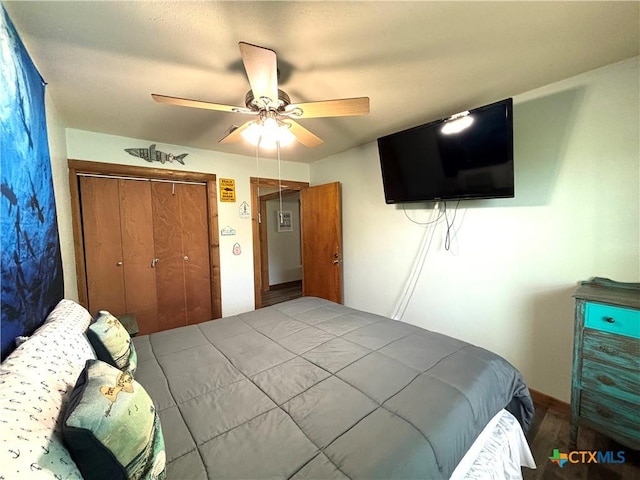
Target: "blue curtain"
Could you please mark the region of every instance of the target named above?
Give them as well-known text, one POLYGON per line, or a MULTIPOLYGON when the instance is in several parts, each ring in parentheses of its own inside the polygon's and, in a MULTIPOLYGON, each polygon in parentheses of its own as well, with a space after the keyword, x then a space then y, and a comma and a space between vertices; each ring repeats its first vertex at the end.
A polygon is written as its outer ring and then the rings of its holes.
POLYGON ((3 360, 13 349, 16 335, 29 335, 43 322, 46 316, 63 296, 63 276, 46 125, 44 97, 45 84, 30 58, 3 6, 0 19, 0 114, 1 126, 0 149, 0 183, 1 299, 1 354, 3 360))

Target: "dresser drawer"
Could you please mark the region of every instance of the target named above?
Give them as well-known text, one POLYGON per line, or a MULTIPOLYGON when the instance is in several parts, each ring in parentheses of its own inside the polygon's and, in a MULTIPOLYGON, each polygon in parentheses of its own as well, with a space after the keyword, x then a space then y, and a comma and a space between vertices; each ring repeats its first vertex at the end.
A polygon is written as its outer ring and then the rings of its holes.
POLYGON ((604 365, 588 359, 584 359, 583 364, 581 384, 583 388, 595 392, 600 392, 636 405, 640 405, 640 381, 638 378, 638 372, 620 368, 604 365))
POLYGON ((636 310, 597 303, 587 302, 585 308, 585 326, 592 329, 628 336, 633 338, 640 339, 640 311, 636 310))
POLYGON ((598 426, 601 431, 615 439, 622 437, 635 440, 629 443, 633 445, 640 441, 640 421, 637 412, 637 405, 614 398, 609 396, 588 391, 583 391, 581 395, 579 415, 589 422, 598 426))
POLYGON ((595 330, 585 329, 583 336, 583 343, 582 354, 583 358, 595 361, 604 364, 623 368, 637 372, 640 371, 640 341, 628 337, 615 335, 608 333, 595 330))

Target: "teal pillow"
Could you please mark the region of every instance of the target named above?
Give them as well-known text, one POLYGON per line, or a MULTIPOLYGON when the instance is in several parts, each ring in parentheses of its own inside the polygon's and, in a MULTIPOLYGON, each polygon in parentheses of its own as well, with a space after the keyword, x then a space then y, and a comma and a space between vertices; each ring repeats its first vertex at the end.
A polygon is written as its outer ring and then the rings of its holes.
POLYGON ((98 315, 94 322, 89 326, 86 333, 89 340, 96 353, 97 358, 123 371, 127 371, 134 376, 137 365, 137 355, 129 334, 125 328, 118 319, 107 311, 103 310, 98 312, 98 315))
POLYGON ((166 457, 160 421, 152 401, 146 391, 130 374, 98 360, 88 360, 73 390, 63 418, 62 433, 65 444, 84 478, 109 480, 124 479, 139 480, 166 479, 165 465, 166 457))

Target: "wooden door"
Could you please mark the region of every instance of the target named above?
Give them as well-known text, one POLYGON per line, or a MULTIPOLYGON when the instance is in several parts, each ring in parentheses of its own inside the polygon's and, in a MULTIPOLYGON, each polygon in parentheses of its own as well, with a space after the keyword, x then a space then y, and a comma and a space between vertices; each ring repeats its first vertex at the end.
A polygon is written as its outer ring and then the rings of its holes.
POLYGON ((119 186, 122 247, 126 308, 128 313, 135 313, 140 335, 158 331, 156 283, 155 269, 151 266, 154 255, 154 237, 152 219, 151 184, 147 181, 119 179, 119 186))
POLYGON ((88 297, 88 309, 93 316, 98 310, 105 309, 117 315, 126 312, 126 303, 124 279, 124 263, 122 251, 119 189, 118 180, 92 177, 79 177, 80 191, 83 226, 88 297))
POLYGON ((186 325, 185 281, 184 270, 181 211, 178 185, 166 182, 152 182, 151 186, 152 194, 154 242, 155 252, 154 262, 156 274, 156 283, 158 314, 158 324, 160 331, 186 325))
POLYGON ((320 297, 342 304, 342 242, 341 219, 341 194, 339 181, 327 184, 305 188, 301 190, 301 210, 303 285, 303 295, 320 297))
POLYGON ((206 186, 198 184, 177 184, 181 206, 181 213, 185 286, 186 315, 187 325, 212 320, 211 284, 209 246, 209 233, 206 186))
POLYGON ((160 182, 152 182, 153 224, 154 233, 156 282, 158 313, 158 325, 161 330, 207 321, 213 318, 212 309, 208 211, 207 206, 207 185, 160 182))

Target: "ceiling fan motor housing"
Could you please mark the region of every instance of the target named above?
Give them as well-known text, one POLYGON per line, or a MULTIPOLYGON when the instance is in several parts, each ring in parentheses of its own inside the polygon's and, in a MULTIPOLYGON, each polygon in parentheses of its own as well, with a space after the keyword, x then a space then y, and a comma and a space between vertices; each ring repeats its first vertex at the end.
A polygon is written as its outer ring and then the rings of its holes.
POLYGON ((245 100, 245 104, 247 108, 254 110, 270 109, 271 110, 282 110, 291 103, 290 97, 282 90, 278 89, 278 96, 277 105, 272 105, 269 101, 265 102, 260 99, 255 99, 253 92, 250 90, 246 93, 245 100))

